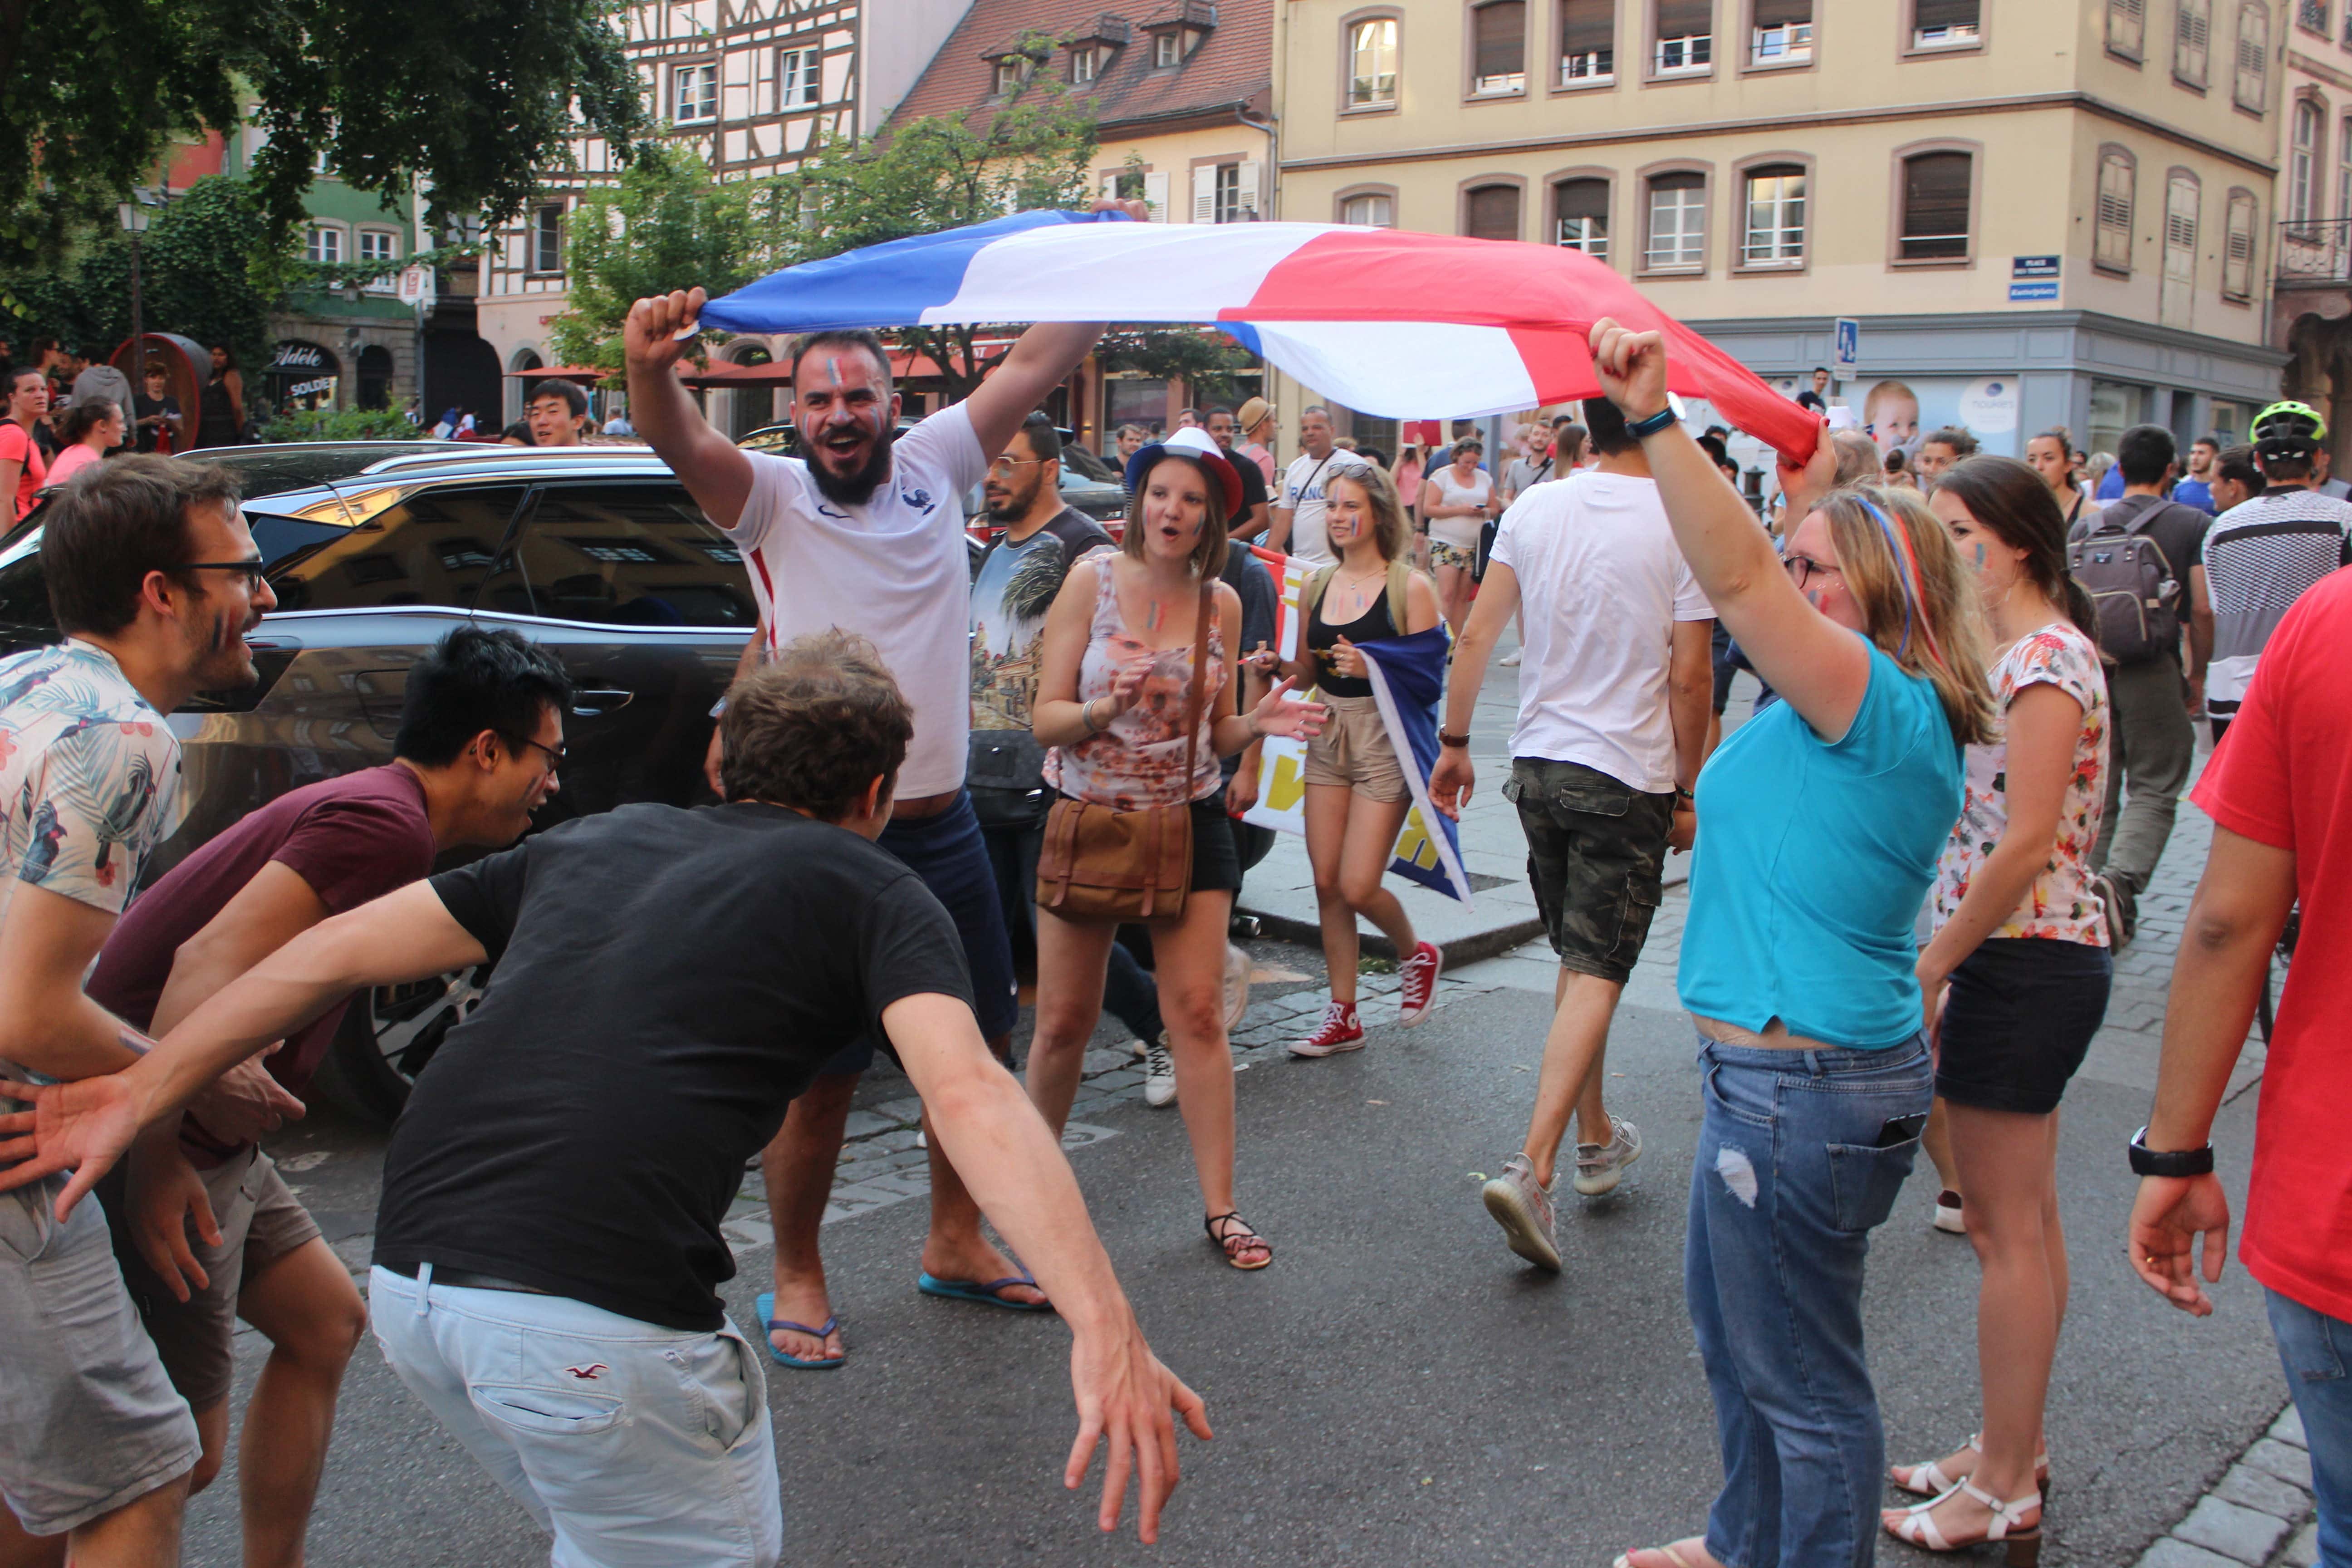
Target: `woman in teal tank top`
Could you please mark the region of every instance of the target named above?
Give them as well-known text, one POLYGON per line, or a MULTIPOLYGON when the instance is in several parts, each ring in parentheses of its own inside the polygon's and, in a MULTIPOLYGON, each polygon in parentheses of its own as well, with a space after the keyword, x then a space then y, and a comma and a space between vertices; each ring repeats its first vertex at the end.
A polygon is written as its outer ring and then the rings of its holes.
MULTIPOLYGON (((1825 438, 1804 470, 1781 470, 1792 526, 1784 562, 1680 424, 1663 419, 1642 441, 1678 544, 1726 628, 1780 699, 1722 745, 1697 780, 1697 834, 1679 986, 1697 1032, 1704 1114, 1689 1196, 1685 1293, 1715 1405, 1725 1480, 1702 1536, 1625 1554, 1618 1568, 1866 1568, 1878 1533, 1885 1441, 1862 1342, 1861 1300, 1870 1230, 1885 1220, 1913 1163, 1933 1096, 1912 930, 1962 801, 1964 745, 1990 738, 1994 710, 1977 597, 1947 533, 1911 491, 1831 488, 1835 458, 1825 438)), ((1635 429, 1667 407, 1664 342, 1603 319, 1591 329, 1597 377, 1635 429)))

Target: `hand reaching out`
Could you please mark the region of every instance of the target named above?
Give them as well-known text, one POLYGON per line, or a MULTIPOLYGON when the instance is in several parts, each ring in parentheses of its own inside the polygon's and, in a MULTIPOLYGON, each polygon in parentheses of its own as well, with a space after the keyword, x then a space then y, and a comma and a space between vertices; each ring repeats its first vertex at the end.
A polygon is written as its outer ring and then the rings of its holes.
POLYGON ((1139 1479, 1139 1538, 1147 1544, 1157 1540, 1160 1510, 1181 1478, 1173 1420, 1178 1415, 1197 1438, 1213 1437, 1202 1399, 1157 1360, 1130 1318, 1125 1331, 1106 1343, 1092 1334, 1075 1340, 1072 1352, 1072 1382, 1081 1424, 1066 1465, 1064 1482, 1072 1490, 1080 1486, 1097 1444, 1106 1445, 1106 1467, 1097 1526, 1106 1532, 1116 1531, 1130 1475, 1139 1479))
POLYGON ((203 1181, 173 1141, 149 1137, 131 1152, 126 1185, 129 1226, 138 1250, 152 1270, 182 1303, 190 1300, 190 1288, 205 1289, 209 1279, 188 1241, 190 1224, 208 1247, 218 1247, 224 1244, 203 1181))
POLYGON ((1250 716, 1257 734, 1311 739, 1322 731, 1329 711, 1324 704, 1304 701, 1288 695, 1296 682, 1294 678, 1286 677, 1273 687, 1263 700, 1252 709, 1250 716))
POLYGON ((0 1115, 0 1191, 9 1191, 66 1170, 74 1172, 54 1205, 57 1219, 63 1224, 78 1203, 129 1149, 140 1131, 147 1107, 126 1073, 113 1073, 55 1085, 33 1086, 0 1081, 0 1102, 30 1103, 35 1109, 0 1115))

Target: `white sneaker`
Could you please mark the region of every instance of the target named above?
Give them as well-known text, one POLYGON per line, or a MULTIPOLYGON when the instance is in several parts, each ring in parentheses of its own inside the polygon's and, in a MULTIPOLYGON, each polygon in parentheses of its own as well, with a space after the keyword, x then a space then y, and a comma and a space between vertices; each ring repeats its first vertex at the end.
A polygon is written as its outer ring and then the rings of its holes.
POLYGON ((1519 650, 1515 649, 1497 661, 1500 668, 1518 668, 1522 661, 1522 656, 1519 650))
POLYGON ((1574 1190, 1583 1196, 1598 1195, 1612 1191, 1620 1184, 1625 1169, 1641 1157, 1642 1142, 1635 1125, 1622 1118, 1612 1118, 1612 1137, 1607 1145, 1578 1143, 1576 1152, 1576 1173, 1573 1183, 1574 1190))
POLYGON ((1224 1021, 1228 1033, 1237 1027, 1248 1008, 1251 982, 1251 961, 1248 954, 1236 944, 1229 942, 1226 953, 1223 978, 1225 1011, 1224 1021))
POLYGON ((1163 1108, 1174 1102, 1177 1097, 1177 1083, 1165 1030, 1155 1039, 1147 1043, 1145 1052, 1146 1068, 1145 1098, 1147 1104, 1155 1108, 1163 1108))

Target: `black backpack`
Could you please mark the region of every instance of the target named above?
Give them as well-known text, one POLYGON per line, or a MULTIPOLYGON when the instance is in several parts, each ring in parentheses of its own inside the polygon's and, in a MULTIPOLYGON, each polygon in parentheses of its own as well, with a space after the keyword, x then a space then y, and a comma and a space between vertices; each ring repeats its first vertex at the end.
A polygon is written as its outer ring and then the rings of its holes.
POLYGON ((2152 497, 2134 497, 2114 502, 2085 529, 2080 523, 2067 551, 2071 574, 2089 595, 2095 608, 2101 655, 2109 664, 2130 665, 2147 662, 2179 647, 2180 605, 2184 587, 2157 541, 2143 531, 2148 522, 2173 503, 2152 497), (2135 500, 2147 503, 2119 517, 2135 500))

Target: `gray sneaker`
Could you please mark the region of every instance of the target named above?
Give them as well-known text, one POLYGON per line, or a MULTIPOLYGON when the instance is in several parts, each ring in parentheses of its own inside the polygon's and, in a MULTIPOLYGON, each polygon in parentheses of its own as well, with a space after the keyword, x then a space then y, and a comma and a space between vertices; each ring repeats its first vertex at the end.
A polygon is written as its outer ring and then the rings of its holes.
POLYGON ((1643 1149, 1636 1126, 1622 1118, 1612 1118, 1612 1138, 1607 1145, 1579 1143, 1577 1147, 1577 1173, 1572 1184, 1576 1192, 1585 1196, 1599 1195, 1612 1191, 1620 1184, 1625 1169, 1639 1158, 1643 1149))
POLYGON ((1535 1180, 1528 1159, 1522 1152, 1507 1159, 1503 1174, 1486 1183, 1481 1194, 1487 1212, 1504 1228, 1510 1251, 1540 1268, 1559 1273, 1562 1261, 1556 1245, 1554 1206, 1549 1193, 1535 1180))
POLYGON ((1146 1043, 1145 1057, 1147 1074, 1144 1089, 1147 1104, 1154 1108, 1163 1108, 1176 1100, 1177 1084, 1165 1029, 1156 1038, 1146 1043))

